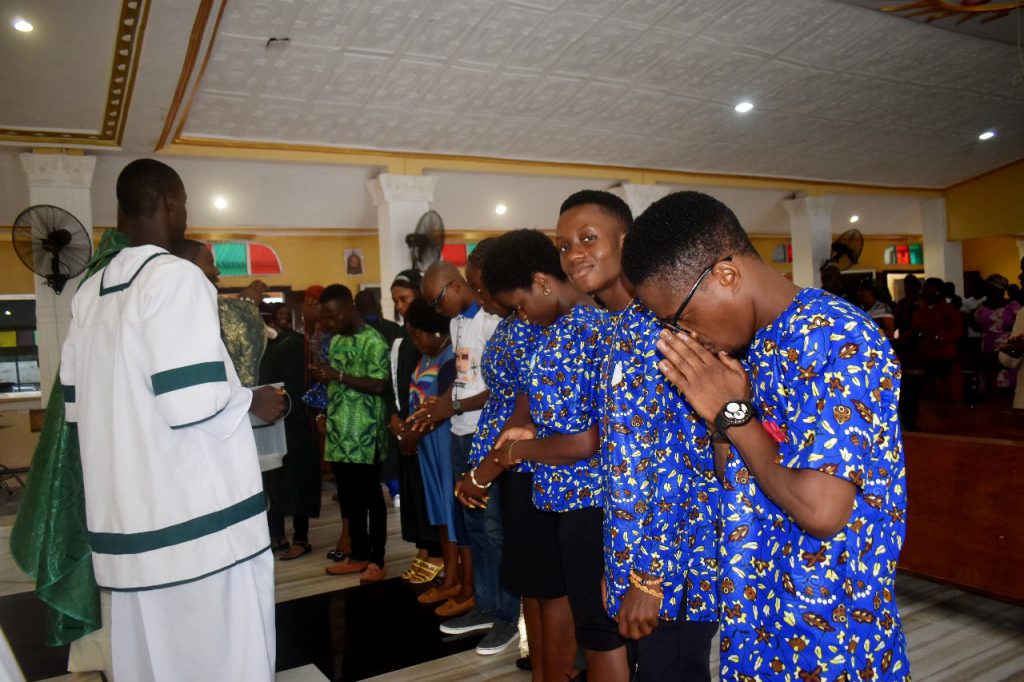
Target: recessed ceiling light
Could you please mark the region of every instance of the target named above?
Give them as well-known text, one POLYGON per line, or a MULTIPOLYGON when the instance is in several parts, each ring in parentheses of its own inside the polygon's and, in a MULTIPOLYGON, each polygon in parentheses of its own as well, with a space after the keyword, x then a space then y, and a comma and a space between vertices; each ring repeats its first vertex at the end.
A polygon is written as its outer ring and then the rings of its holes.
POLYGON ((216 208, 222 210, 227 208, 229 204, 228 200, 224 197, 219 195, 214 197, 213 203, 216 208))
POLYGON ((7 316, 11 316, 12 314, 10 310, 4 310, 4 315, 7 316))
POLYGON ((495 208, 495 213, 498 215, 503 215, 507 213, 507 205, 499 203, 495 208))
POLYGON ((850 223, 854 223, 858 222, 860 218, 858 214, 854 214, 850 216, 849 221, 850 223))
POLYGON ((996 136, 996 132, 993 130, 986 130, 978 136, 978 140, 985 141, 993 138, 996 136))
POLYGON ((746 113, 752 110, 754 107, 753 103, 747 101, 743 101, 735 106, 735 111, 739 113, 746 113))
POLYGON ((15 29, 21 32, 31 32, 34 28, 31 23, 23 19, 18 18, 14 21, 13 25, 15 29))

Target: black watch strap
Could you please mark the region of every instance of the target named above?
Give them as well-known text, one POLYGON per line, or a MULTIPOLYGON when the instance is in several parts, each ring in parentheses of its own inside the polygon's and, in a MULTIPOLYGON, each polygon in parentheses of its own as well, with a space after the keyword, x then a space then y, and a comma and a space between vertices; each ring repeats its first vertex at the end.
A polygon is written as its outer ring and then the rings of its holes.
POLYGON ((714 424, 716 432, 724 434, 727 429, 737 426, 741 426, 749 422, 755 415, 755 411, 753 406, 749 401, 737 400, 725 402, 716 418, 714 424))

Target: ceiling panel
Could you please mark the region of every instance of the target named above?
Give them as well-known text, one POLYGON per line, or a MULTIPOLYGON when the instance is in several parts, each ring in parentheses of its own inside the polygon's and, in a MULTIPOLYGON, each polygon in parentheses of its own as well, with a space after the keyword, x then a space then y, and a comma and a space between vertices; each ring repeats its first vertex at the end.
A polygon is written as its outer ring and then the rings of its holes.
POLYGON ((577 162, 939 188, 1024 156, 1024 87, 1013 85, 1017 54, 1008 45, 938 29, 838 0, 776 0, 770 3, 735 0, 350 0, 232 0, 184 129, 186 138, 213 138, 577 162), (976 135, 991 126, 1000 130, 996 141, 982 145, 976 135), (755 109, 743 117, 732 109, 742 99, 754 101, 755 109), (265 46, 269 36, 288 37, 290 42, 265 46))

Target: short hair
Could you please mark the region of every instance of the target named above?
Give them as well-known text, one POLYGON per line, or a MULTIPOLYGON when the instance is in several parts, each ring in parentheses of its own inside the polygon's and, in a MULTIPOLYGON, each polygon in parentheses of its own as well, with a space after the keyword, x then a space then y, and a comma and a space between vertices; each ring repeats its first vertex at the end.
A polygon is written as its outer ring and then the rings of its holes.
POLYGON ((419 294, 421 290, 421 285, 423 276, 421 272, 415 269, 409 269, 401 271, 397 274, 391 284, 391 288, 397 287, 409 289, 419 294))
POLYGON ((190 239, 184 239, 175 243, 171 246, 170 253, 175 256, 193 263, 197 262, 202 249, 207 249, 206 245, 199 241, 190 239))
POLYGON ((924 280, 924 286, 933 287, 937 292, 941 294, 943 290, 944 282, 940 278, 934 277, 929 277, 924 280))
POLYGON ((731 255, 759 256, 735 215, 725 204, 706 194, 691 191, 672 193, 654 203, 638 218, 625 238, 622 255, 622 268, 628 278, 636 287, 652 279, 672 282, 674 290, 693 283, 702 271, 719 260, 731 255))
POLYGON ((407 324, 417 329, 425 332, 439 334, 447 332, 450 328, 450 320, 440 314, 425 300, 421 298, 416 298, 410 304, 404 317, 407 324))
POLYGON ((362 313, 376 314, 380 312, 380 306, 372 291, 367 290, 363 290, 355 295, 354 302, 358 310, 362 313))
POLYGON ((319 297, 319 302, 322 304, 332 301, 338 301, 344 304, 353 304, 353 297, 351 291, 348 287, 340 284, 332 284, 324 288, 319 297))
POLYGON ((121 171, 116 184, 116 194, 120 210, 127 216, 136 217, 147 217, 153 215, 164 198, 184 188, 181 178, 175 170, 169 166, 153 159, 139 159, 130 163, 121 171))
POLYGON ((621 197, 606 191, 588 189, 579 191, 569 196, 562 204, 559 211, 559 215, 579 206, 588 205, 594 205, 600 208, 613 217, 619 222, 623 231, 628 232, 634 223, 632 212, 628 205, 621 197))
POLYGON ((468 263, 482 271, 484 268, 484 263, 488 253, 492 248, 496 239, 488 237, 478 242, 472 253, 468 255, 468 263))
POLYGON ((567 280, 567 276, 562 269, 557 249, 549 238, 539 231, 530 229, 519 229, 505 234, 495 239, 491 252, 496 257, 488 258, 483 273, 483 283, 487 290, 493 294, 520 289, 529 289, 532 285, 532 280, 535 273, 542 273, 563 282, 567 280))

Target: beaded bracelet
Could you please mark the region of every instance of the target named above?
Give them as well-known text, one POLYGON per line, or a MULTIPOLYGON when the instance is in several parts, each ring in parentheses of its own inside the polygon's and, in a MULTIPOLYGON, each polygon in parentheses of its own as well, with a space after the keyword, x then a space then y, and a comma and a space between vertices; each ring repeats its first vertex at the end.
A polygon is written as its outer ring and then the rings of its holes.
POLYGON ((663 582, 664 578, 648 578, 639 574, 635 571, 631 569, 630 574, 630 584, 639 590, 649 595, 661 599, 665 597, 660 587, 663 582))
POLYGON ((475 474, 475 469, 471 469, 468 476, 471 483, 475 486, 486 490, 490 488, 493 482, 493 481, 482 484, 476 479, 475 474))

